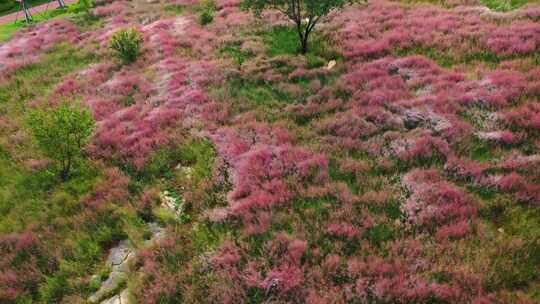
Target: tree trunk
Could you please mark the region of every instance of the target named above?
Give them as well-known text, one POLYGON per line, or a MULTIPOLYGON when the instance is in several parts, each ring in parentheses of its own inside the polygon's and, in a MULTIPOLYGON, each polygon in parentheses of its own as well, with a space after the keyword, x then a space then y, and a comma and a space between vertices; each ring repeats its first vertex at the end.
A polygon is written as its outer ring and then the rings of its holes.
POLYGON ((27 6, 26 0, 22 0, 21 3, 21 4, 25 19, 25 20, 28 24, 32 19, 31 15, 27 6))
POLYGON ((72 162, 70 157, 67 161, 67 163, 66 165, 63 161, 63 167, 60 173, 60 178, 61 176, 62 181, 64 181, 68 180, 70 171, 71 169, 71 164, 72 162))
POLYGON ((307 35, 301 39, 301 46, 300 50, 301 54, 305 55, 308 51, 308 37, 307 35))

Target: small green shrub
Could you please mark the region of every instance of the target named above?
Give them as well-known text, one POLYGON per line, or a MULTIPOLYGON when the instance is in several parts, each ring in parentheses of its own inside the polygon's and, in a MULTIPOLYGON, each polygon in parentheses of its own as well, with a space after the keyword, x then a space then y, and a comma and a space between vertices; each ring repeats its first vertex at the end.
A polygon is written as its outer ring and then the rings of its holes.
POLYGON ((78 0, 77 2, 69 6, 69 11, 73 13, 88 13, 88 12, 93 6, 93 1, 91 0, 78 0))
POLYGON ((116 52, 117 57, 122 60, 123 63, 126 64, 134 62, 140 54, 140 49, 143 38, 142 34, 132 27, 131 29, 124 29, 117 32, 111 37, 110 43, 109 47, 116 52))
POLYGON ((63 274, 55 275, 47 278, 45 282, 40 288, 39 292, 42 299, 44 303, 59 303, 62 298, 65 294, 69 293, 70 289, 66 276, 63 274))
POLYGON ((213 12, 209 11, 210 10, 205 10, 200 14, 199 19, 201 25, 206 25, 212 22, 213 20, 213 12))
POLYGON ((31 111, 28 117, 28 129, 35 138, 39 146, 48 157, 56 161, 60 168, 60 175, 63 181, 67 180, 73 168, 82 156, 84 147, 89 140, 95 128, 95 122, 89 110, 79 106, 77 102, 71 103, 65 102, 52 109, 41 108, 31 111))
POLYGON ((202 0, 201 3, 201 7, 202 11, 199 16, 199 21, 201 25, 206 25, 212 22, 213 20, 214 13, 216 9, 216 5, 214 1, 215 0, 202 0))
POLYGON ((217 6, 214 0, 201 0, 201 7, 202 9, 207 11, 214 12, 217 8, 217 6))

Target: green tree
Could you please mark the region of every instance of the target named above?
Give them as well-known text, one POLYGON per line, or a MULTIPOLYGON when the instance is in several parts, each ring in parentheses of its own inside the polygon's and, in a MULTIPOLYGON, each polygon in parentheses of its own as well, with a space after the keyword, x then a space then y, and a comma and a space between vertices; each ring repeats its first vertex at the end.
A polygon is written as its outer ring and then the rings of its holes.
POLYGON ((84 147, 87 143, 95 128, 95 122, 89 110, 82 107, 77 103, 64 102, 54 108, 39 108, 31 111, 28 116, 27 124, 31 133, 35 138, 39 146, 46 156, 56 161, 60 168, 60 176, 63 180, 67 180, 73 167, 78 159, 82 156, 84 147))
POLYGON ((326 16, 329 12, 343 8, 346 3, 353 1, 347 0, 243 0, 243 6, 254 11, 258 17, 264 9, 274 9, 281 12, 294 22, 299 36, 300 44, 299 50, 302 54, 306 54, 308 50, 308 44, 309 36, 322 17, 326 16))

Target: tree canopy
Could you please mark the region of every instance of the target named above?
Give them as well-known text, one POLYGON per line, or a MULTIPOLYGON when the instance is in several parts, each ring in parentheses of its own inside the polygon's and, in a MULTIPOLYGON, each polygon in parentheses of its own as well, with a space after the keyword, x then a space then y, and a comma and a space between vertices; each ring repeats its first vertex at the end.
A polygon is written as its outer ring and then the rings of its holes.
POLYGON ((347 3, 353 1, 343 0, 243 0, 243 6, 254 11, 256 15, 260 15, 261 12, 266 9, 274 9, 281 12, 294 22, 299 36, 300 44, 299 51, 303 54, 307 53, 309 36, 315 27, 321 19, 333 10, 340 9, 347 3))
POLYGON ((35 138, 39 146, 46 156, 58 162, 60 169, 60 175, 63 180, 68 178, 75 161, 82 155, 83 149, 87 143, 95 128, 95 122, 89 110, 81 107, 78 103, 64 102, 52 109, 48 108, 39 108, 30 112, 28 119, 28 126, 30 131, 35 138))

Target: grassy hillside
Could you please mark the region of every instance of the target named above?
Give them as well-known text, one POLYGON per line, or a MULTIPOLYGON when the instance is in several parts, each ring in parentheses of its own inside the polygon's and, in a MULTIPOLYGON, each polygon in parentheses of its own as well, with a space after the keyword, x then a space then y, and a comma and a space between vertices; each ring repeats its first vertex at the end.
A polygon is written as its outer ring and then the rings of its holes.
MULTIPOLYGON (((20 8, 20 3, 14 0, 3 0, 0 4, 0 16, 1 16, 15 12, 16 12, 21 9, 20 8)), ((50 2, 50 0, 27 0, 27 5, 28 3, 29 7, 33 7, 37 6, 41 4, 50 2)), ((51 6, 52 8, 56 7, 57 3, 52 3, 51 6)))
POLYGON ((100 303, 126 296, 130 303, 537 303, 540 299, 540 53, 540 7, 537 3, 486 1, 486 5, 503 12, 479 10, 476 2, 406 1, 375 0, 349 6, 330 15, 314 30, 308 54, 298 54, 297 33, 278 11, 270 11, 256 18, 236 1, 131 1, 107 1, 88 12, 54 15, 30 26, 2 24, 0 31, 6 40, 0 44, 0 303, 100 303), (60 177, 57 163, 48 156, 29 128, 29 115, 36 109, 51 111, 63 103, 79 104, 91 111, 97 127, 66 181, 60 177), (134 61, 120 60, 109 46, 114 33, 131 27, 141 34, 141 49, 134 61))

